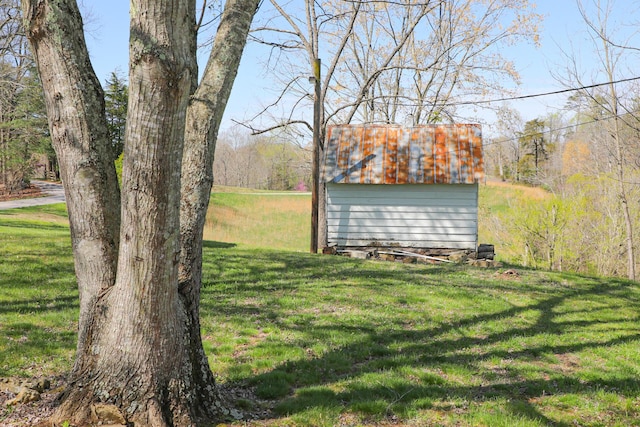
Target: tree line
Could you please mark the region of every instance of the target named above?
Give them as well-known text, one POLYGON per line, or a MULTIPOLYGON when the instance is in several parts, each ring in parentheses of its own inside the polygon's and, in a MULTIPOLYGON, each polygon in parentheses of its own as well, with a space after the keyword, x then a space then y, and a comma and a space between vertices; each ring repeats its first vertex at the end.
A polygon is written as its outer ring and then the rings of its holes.
MULTIPOLYGON (((19 62, 15 58, 9 59, 7 53, 0 64, 1 82, 0 89, 0 192, 12 193, 25 187, 33 179, 60 180, 60 172, 55 151, 53 148, 48 126, 42 86, 32 57, 26 52, 19 62)), ((104 98, 110 144, 111 155, 114 161, 122 154, 124 145, 124 134, 127 110, 127 83, 120 74, 114 71, 106 81, 104 98)))
POLYGON ((45 170, 55 169, 55 156, 51 147, 44 103, 41 86, 20 21, 20 6, 18 0, 1 0, 0 5, 0 58, 0 191, 12 192, 21 188, 39 165, 45 170))
POLYGON ((516 111, 503 108, 499 123, 500 136, 491 140, 485 150, 490 171, 503 180, 541 186, 549 190, 549 197, 539 203, 524 203, 513 207, 509 218, 498 217, 493 226, 502 237, 518 261, 552 269, 576 271, 637 279, 637 254, 640 249, 637 234, 640 228, 640 90, 635 82, 638 78, 628 78, 629 66, 638 48, 629 42, 638 36, 637 31, 618 42, 615 30, 619 28, 611 18, 612 3, 598 3, 597 13, 590 13, 580 0, 578 6, 597 61, 590 62, 603 84, 590 84, 582 79, 583 73, 575 56, 567 55, 567 66, 562 75, 565 83, 575 89, 567 100, 564 112, 552 114, 523 123, 516 111))
MULTIPOLYGON (((0 190, 10 193, 24 187, 32 179, 45 179, 58 180, 60 175, 55 152, 51 145, 41 84, 31 57, 27 55, 27 59, 31 65, 27 71, 7 63, 2 63, 4 80, 0 89, 4 95, 0 101, 0 167, 1 173, 0 190)), ((219 185, 274 190, 292 190, 307 191, 310 187, 310 149, 285 137, 269 135, 252 136, 242 129, 232 128, 222 133, 219 138, 213 169, 215 184, 219 185)), ((126 125, 128 86, 125 78, 116 69, 104 83, 104 96, 111 155, 121 168, 126 125)))
POLYGON ((251 136, 244 128, 235 127, 221 133, 218 140, 213 168, 214 184, 228 186, 262 189, 308 191, 311 187, 311 149, 309 144, 301 144, 293 140, 288 136, 261 135, 251 136))
POLYGON ((513 205, 511 210, 491 219, 493 230, 512 254, 515 261, 552 269, 574 271, 601 275, 635 278, 636 254, 639 249, 635 231, 640 229, 640 217, 637 207, 640 203, 640 117, 628 114, 615 126, 615 118, 602 110, 602 105, 589 102, 581 107, 592 107, 577 112, 565 119, 557 115, 527 122, 521 135, 510 138, 494 138, 485 148, 488 170, 499 180, 544 187, 549 193, 545 200, 523 202, 513 205), (534 134, 526 134, 534 128, 534 134))

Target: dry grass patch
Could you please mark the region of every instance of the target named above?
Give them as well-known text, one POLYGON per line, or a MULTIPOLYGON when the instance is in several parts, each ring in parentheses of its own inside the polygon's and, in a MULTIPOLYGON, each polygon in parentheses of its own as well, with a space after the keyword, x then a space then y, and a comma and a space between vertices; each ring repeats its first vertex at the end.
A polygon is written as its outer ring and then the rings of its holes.
POLYGON ((496 181, 487 181, 486 184, 487 186, 494 187, 503 188, 516 191, 521 192, 522 196, 529 199, 538 200, 542 200, 546 199, 550 197, 550 193, 544 189, 539 187, 535 187, 517 184, 513 184, 508 182, 496 181))
POLYGON ((308 249, 308 244, 310 233, 310 196, 296 193, 254 193, 213 193, 205 225, 204 236, 205 240, 246 245, 303 251, 308 249))

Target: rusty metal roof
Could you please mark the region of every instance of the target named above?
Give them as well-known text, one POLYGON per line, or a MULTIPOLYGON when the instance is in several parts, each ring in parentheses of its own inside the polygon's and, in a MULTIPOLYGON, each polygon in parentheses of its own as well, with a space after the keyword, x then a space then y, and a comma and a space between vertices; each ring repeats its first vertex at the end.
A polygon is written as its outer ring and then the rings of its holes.
POLYGON ((444 125, 440 124, 411 127, 404 127, 393 125, 336 125, 328 127, 325 147, 324 178, 325 182, 371 184, 455 184, 464 183, 471 184, 484 177, 481 127, 477 124, 466 124, 444 125))

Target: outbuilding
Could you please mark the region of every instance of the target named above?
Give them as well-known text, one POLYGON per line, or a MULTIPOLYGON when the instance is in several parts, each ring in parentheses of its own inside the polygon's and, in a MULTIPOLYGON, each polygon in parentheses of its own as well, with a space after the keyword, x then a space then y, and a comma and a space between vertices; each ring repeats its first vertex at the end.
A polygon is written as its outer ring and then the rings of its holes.
POLYGON ((456 124, 452 125, 427 125, 415 127, 404 127, 392 125, 338 125, 327 127, 323 176, 325 187, 327 244, 338 248, 361 247, 384 247, 434 249, 461 249, 476 250, 478 241, 478 183, 484 176, 481 126, 476 124, 456 124))

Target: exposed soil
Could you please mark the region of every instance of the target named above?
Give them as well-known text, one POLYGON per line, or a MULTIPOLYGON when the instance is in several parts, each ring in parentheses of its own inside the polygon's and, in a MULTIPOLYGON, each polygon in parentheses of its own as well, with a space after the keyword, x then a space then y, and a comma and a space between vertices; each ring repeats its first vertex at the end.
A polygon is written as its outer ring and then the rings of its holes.
POLYGON ((0 189, 0 201, 6 201, 19 199, 32 198, 40 197, 44 195, 40 189, 37 186, 31 185, 21 190, 16 190, 12 192, 7 192, 3 189, 0 189))
POLYGON ((496 277, 499 277, 503 279, 514 280, 518 280, 520 279, 520 275, 516 270, 512 269, 508 269, 503 272, 497 272, 495 273, 496 277))

